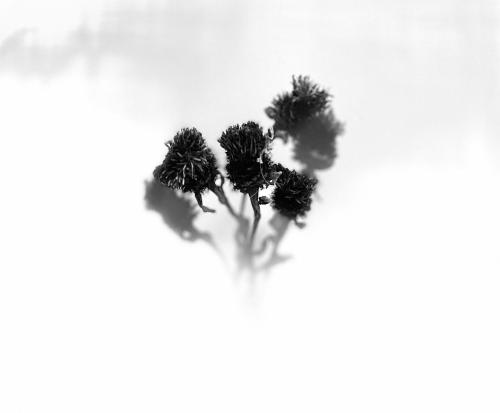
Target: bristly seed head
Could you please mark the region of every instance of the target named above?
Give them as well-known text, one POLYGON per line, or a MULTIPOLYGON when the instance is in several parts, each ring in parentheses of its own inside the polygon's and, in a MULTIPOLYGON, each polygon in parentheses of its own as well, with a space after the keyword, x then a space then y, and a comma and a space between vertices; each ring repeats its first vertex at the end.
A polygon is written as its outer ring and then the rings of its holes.
POLYGON ((266 108, 265 113, 275 122, 274 129, 276 131, 282 130, 291 133, 302 122, 324 110, 328 107, 331 97, 330 93, 310 80, 308 76, 299 76, 298 77, 292 76, 292 92, 286 92, 279 95, 273 100, 270 107, 266 108))
POLYGON ((163 184, 173 189, 179 189, 185 192, 202 192, 212 185, 219 173, 217 167, 216 159, 212 151, 208 147, 201 133, 195 128, 184 128, 174 136, 173 140, 166 142, 168 152, 162 164, 155 168, 153 174, 154 178, 163 184))
POLYGON ((317 180, 306 175, 288 169, 280 164, 277 164, 275 167, 281 174, 276 183, 272 196, 272 206, 283 215, 294 220, 305 215, 310 210, 312 201, 312 196, 317 184, 317 180))
POLYGON ((272 139, 271 132, 264 134, 261 126, 255 122, 250 121, 241 125, 233 125, 223 132, 219 142, 221 146, 225 151, 227 159, 226 169, 228 174, 228 178, 236 189, 244 193, 250 193, 271 184, 273 168, 272 162, 269 153, 269 147, 272 139))

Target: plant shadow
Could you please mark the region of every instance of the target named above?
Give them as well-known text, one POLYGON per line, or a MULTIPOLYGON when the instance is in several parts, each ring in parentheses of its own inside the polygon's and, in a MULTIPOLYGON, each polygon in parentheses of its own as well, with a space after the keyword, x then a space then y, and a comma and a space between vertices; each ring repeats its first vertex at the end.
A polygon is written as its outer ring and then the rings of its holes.
POLYGON ((212 234, 207 231, 202 231, 195 226, 195 220, 199 213, 197 205, 185 195, 165 186, 153 179, 149 181, 145 181, 145 193, 144 197, 146 208, 157 213, 162 217, 164 224, 180 237, 182 240, 193 242, 200 240, 206 243, 212 247, 218 255, 221 255, 220 251, 215 242, 212 234))
POLYGON ((269 273, 274 267, 287 261, 293 258, 291 255, 282 255, 279 251, 280 245, 290 227, 291 220, 277 212, 275 212, 269 222, 271 228, 274 233, 268 236, 262 241, 260 249, 255 254, 262 254, 268 249, 270 249, 270 253, 268 258, 263 263, 258 266, 257 272, 264 272, 269 273))
POLYGON ((294 158, 303 165, 303 172, 311 176, 315 176, 317 171, 329 169, 333 166, 337 156, 337 138, 344 133, 344 124, 339 121, 336 117, 332 108, 330 108, 313 116, 300 124, 290 132, 286 132, 288 137, 292 141, 294 158))
MULTIPOLYGON (((326 170, 334 166, 337 155, 337 138, 344 133, 344 124, 338 120, 332 108, 330 107, 301 122, 291 130, 279 130, 274 124, 275 136, 287 142, 290 140, 293 146, 293 156, 302 166, 301 172, 311 177, 316 177, 318 171, 326 170)), ((278 251, 291 225, 291 220, 275 211, 269 223, 273 233, 264 239, 257 254, 262 254, 270 247, 270 257, 258 267, 258 271, 268 272, 273 268, 292 259, 292 255, 283 255, 278 251)), ((320 196, 315 193, 317 200, 320 196)))

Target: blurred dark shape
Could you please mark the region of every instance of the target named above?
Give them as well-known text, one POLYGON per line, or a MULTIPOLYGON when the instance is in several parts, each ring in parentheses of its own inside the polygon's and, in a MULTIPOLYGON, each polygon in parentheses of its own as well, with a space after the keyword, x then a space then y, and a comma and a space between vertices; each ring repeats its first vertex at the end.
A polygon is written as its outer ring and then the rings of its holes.
POLYGON ((46 46, 38 42, 38 29, 24 28, 14 32, 0 43, 0 71, 7 71, 11 70, 18 74, 25 75, 38 75, 48 78, 58 75, 66 69, 78 58, 84 56, 90 72, 94 72, 100 58, 100 51, 96 46, 97 36, 87 26, 81 25, 69 34, 62 45, 46 46))
POLYGON ((250 220, 244 216, 247 194, 242 193, 238 213, 234 216, 236 220, 237 225, 234 237, 236 248, 236 262, 237 264, 236 273, 240 273, 246 270, 253 272, 253 254, 251 248, 249 248, 248 240, 248 236, 250 225, 250 220))
POLYGON ((208 232, 204 232, 195 227, 194 220, 198 214, 198 210, 195 204, 184 194, 164 186, 155 180, 145 181, 145 201, 147 209, 154 211, 160 214, 165 224, 181 238, 184 240, 193 242, 201 239, 211 245, 219 254, 219 251, 213 239, 213 236, 208 232))
POLYGON ((232 3, 222 8, 203 3, 159 1, 142 2, 106 2, 106 7, 98 7, 99 14, 94 17, 83 17, 81 22, 56 36, 50 29, 48 34, 43 22, 0 34, 0 73, 10 73, 19 76, 32 76, 49 81, 74 68, 82 69, 89 78, 112 75, 114 79, 126 82, 120 88, 120 98, 125 97, 136 108, 141 106, 141 113, 150 107, 152 99, 176 103, 178 107, 192 107, 194 102, 200 101, 200 87, 210 90, 209 94, 218 92, 219 82, 213 82, 212 60, 223 61, 228 72, 235 73, 243 53, 238 47, 245 28, 236 22, 245 17, 246 7, 232 3), (207 34, 213 42, 213 47, 210 51, 211 60, 207 63, 207 34), (227 50, 232 50, 237 58, 226 60, 227 50), (107 72, 110 67, 114 72, 107 72))
POLYGON ((337 156, 337 137, 343 134, 344 130, 344 125, 336 119, 335 114, 331 108, 327 111, 317 114, 301 124, 296 130, 296 134, 289 137, 294 145, 293 149, 294 157, 299 162, 304 165, 304 173, 314 176, 316 171, 327 169, 333 166, 337 156))
POLYGON ((269 258, 262 264, 258 267, 257 271, 269 271, 275 266, 291 259, 292 255, 283 255, 279 254, 278 249, 288 230, 292 221, 278 212, 275 213, 269 222, 275 234, 266 237, 263 241, 260 250, 255 254, 262 254, 267 248, 270 243, 271 245, 271 252, 269 258))

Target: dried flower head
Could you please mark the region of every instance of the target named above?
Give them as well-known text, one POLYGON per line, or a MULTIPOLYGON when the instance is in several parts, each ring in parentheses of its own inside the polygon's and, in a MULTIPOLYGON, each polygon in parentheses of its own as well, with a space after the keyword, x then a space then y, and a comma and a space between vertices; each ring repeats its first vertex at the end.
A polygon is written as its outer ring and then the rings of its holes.
POLYGON ((290 133, 302 122, 327 108, 329 104, 331 96, 328 91, 319 87, 318 85, 311 81, 309 76, 297 76, 299 77, 292 76, 292 92, 286 92, 279 95, 273 100, 270 107, 266 108, 265 112, 274 122, 274 131, 281 130, 290 133))
POLYGON ((272 181, 273 166, 269 153, 269 145, 272 139, 270 132, 264 134, 261 126, 254 122, 250 121, 241 125, 235 125, 230 127, 224 132, 218 142, 226 152, 227 162, 226 168, 229 180, 233 183, 234 188, 244 193, 249 193, 269 185, 272 181))
POLYGON ((277 163, 276 168, 281 174, 277 180, 275 188, 272 195, 272 206, 283 215, 294 220, 305 215, 310 209, 312 201, 312 196, 317 184, 317 180, 306 175, 288 169, 277 163))
POLYGON ((200 193, 210 187, 215 180, 219 172, 218 172, 216 159, 213 153, 208 147, 201 133, 196 128, 184 128, 176 134, 172 140, 166 143, 168 152, 162 164, 155 168, 153 174, 154 178, 163 184, 173 189, 179 189, 185 192, 191 192, 200 193))

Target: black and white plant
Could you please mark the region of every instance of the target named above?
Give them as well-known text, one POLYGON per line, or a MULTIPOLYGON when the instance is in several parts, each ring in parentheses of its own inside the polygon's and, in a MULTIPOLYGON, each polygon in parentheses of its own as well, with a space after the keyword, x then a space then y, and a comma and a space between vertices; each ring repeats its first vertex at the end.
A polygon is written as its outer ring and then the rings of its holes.
POLYGON ((203 194, 212 191, 218 199, 239 222, 239 230, 246 241, 243 246, 249 256, 255 255, 254 242, 261 217, 261 205, 269 205, 284 221, 296 223, 301 229, 304 225, 304 219, 311 208, 312 200, 318 181, 311 171, 319 168, 318 159, 326 159, 328 165, 332 164, 336 156, 336 138, 343 130, 343 125, 337 121, 330 106, 331 94, 311 81, 308 77, 299 76, 292 79, 292 91, 279 94, 265 112, 274 122, 273 127, 265 132, 261 125, 253 121, 233 125, 224 130, 218 140, 226 156, 225 174, 220 171, 216 157, 201 133, 195 127, 180 129, 170 141, 166 142, 167 152, 162 163, 154 169, 153 176, 157 182, 175 191, 193 194, 199 206, 205 212, 212 213, 216 211, 204 205, 203 194), (275 137, 285 140, 291 139, 295 147, 295 158, 305 165, 304 172, 292 170, 272 160, 272 143, 275 137), (229 201, 223 188, 226 177, 234 189, 250 200, 254 215, 251 229, 244 225, 247 221, 242 212, 236 213, 229 201), (261 196, 261 190, 273 186, 271 196, 261 196))

